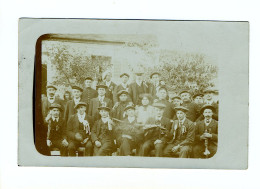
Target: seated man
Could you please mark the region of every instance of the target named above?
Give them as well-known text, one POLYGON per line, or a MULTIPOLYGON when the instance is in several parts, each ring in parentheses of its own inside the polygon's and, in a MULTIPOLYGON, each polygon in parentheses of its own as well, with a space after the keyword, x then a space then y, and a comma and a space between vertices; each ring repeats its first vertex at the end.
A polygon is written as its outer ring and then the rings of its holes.
POLYGON ((172 140, 167 146, 164 150, 164 156, 169 157, 175 156, 183 158, 188 158, 190 155, 191 150, 192 152, 192 146, 194 141, 195 135, 195 127, 192 121, 188 120, 186 117, 186 112, 188 112, 188 109, 184 107, 180 106, 175 108, 178 120, 175 120, 173 124, 172 123, 172 128, 170 132, 171 134, 172 140))
POLYGON ((120 156, 128 156, 132 154, 132 150, 134 149, 138 149, 138 145, 139 145, 143 137, 143 131, 142 126, 138 125, 136 119, 135 114, 135 110, 134 106, 130 105, 128 105, 125 109, 125 110, 127 117, 124 121, 124 122, 119 125, 117 129, 118 130, 117 139, 120 145, 120 156))
POLYGON ((114 134, 114 130, 113 126, 114 124, 112 120, 111 120, 109 116, 110 108, 106 106, 99 106, 98 109, 101 116, 101 118, 95 122, 95 123, 91 132, 91 137, 92 141, 94 144, 94 156, 106 156, 110 155, 115 147, 114 140, 115 139, 114 134))
POLYGON ((69 152, 69 156, 76 156, 76 151, 77 151, 79 147, 85 147, 85 153, 84 151, 85 156, 91 156, 92 154, 93 148, 92 143, 90 137, 90 132, 92 125, 93 122, 91 117, 86 114, 86 110, 87 104, 84 102, 79 102, 75 107, 77 113, 71 116, 69 119, 67 126, 67 131, 69 139, 69 146, 68 148, 69 152))
POLYGON ((50 106, 50 112, 46 118, 47 124, 48 122, 47 141, 47 146, 51 148, 58 148, 60 151, 61 156, 67 156, 67 151, 68 143, 66 139, 66 132, 64 121, 61 116, 61 113, 62 109, 60 104, 55 104, 55 103, 50 106))
POLYGON ((214 106, 210 105, 204 105, 201 110, 201 112, 204 116, 204 120, 202 121, 197 122, 196 126, 195 135, 195 144, 193 148, 194 156, 194 158, 209 158, 214 156, 217 150, 218 136, 218 122, 212 118, 213 115, 215 110, 214 106))
POLYGON ((165 117, 163 117, 164 110, 166 106, 164 104, 158 103, 154 103, 153 105, 155 109, 155 117, 149 118, 146 123, 143 129, 144 129, 144 143, 141 145, 139 153, 140 156, 149 156, 151 151, 151 150, 155 149, 155 156, 158 157, 162 157, 163 155, 163 149, 165 145, 169 138, 169 132, 171 127, 171 123, 169 119, 165 117))
POLYGON ((125 109, 128 104, 132 102, 129 101, 131 100, 127 98, 129 97, 128 93, 129 94, 126 90, 123 90, 119 91, 117 95, 118 97, 118 99, 111 111, 111 116, 116 119, 121 120, 125 119, 125 109))

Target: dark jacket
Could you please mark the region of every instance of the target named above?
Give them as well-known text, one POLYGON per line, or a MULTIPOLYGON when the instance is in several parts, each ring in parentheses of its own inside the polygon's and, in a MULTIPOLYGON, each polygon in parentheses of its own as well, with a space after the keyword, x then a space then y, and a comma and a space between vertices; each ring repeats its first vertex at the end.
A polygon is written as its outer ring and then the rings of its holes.
POLYGON ((142 91, 141 93, 138 89, 138 86, 136 82, 135 82, 129 85, 129 94, 131 98, 133 103, 136 105, 140 103, 139 95, 143 93, 150 93, 151 95, 152 91, 152 86, 151 84, 146 82, 147 83, 142 82, 141 87, 142 91))
MULTIPOLYGON (((100 103, 98 96, 97 98, 93 98, 90 102, 89 106, 88 115, 93 117, 93 119, 97 118, 99 114, 98 107, 102 106, 101 105, 101 101, 100 103)), ((112 108, 112 101, 109 99, 105 97, 104 99, 104 103, 105 102, 107 107, 112 108)))
POLYGON ((114 83, 112 81, 106 90, 106 95, 105 93, 106 98, 110 99, 113 104, 113 94, 115 89, 117 85, 114 83))
MULTIPOLYGON (((42 100, 42 113, 43 119, 44 121, 47 116, 49 112, 49 108, 51 105, 51 103, 49 102, 47 97, 43 97, 42 100)), ((54 96, 56 97, 54 97, 55 99, 53 103, 60 104, 62 106, 63 112, 64 110, 64 101, 58 97, 54 96)))
POLYGON ((61 118, 60 117, 58 122, 54 121, 53 121, 52 117, 50 120, 49 118, 48 124, 47 139, 52 140, 50 141, 59 140, 67 139, 66 130, 65 123, 64 125, 64 120, 61 118))
POLYGON ((89 104, 91 99, 96 98, 98 95, 97 91, 89 87, 90 88, 86 88, 83 90, 82 97, 82 101, 87 102, 85 103, 89 104))
POLYGON ((212 120, 208 126, 206 127, 204 120, 202 121, 197 122, 195 128, 196 128, 195 133, 195 142, 200 144, 204 145, 204 140, 202 141, 201 142, 200 137, 205 131, 207 128, 207 132, 211 134, 212 134, 212 138, 210 139, 209 140, 209 145, 212 144, 216 146, 218 141, 218 122, 216 120, 212 119, 212 120))
POLYGON ((91 131, 91 139, 93 143, 98 140, 98 141, 107 140, 105 141, 110 141, 112 142, 115 138, 115 128, 113 125, 112 130, 108 130, 108 123, 102 123, 104 122, 100 119, 96 121, 91 131))

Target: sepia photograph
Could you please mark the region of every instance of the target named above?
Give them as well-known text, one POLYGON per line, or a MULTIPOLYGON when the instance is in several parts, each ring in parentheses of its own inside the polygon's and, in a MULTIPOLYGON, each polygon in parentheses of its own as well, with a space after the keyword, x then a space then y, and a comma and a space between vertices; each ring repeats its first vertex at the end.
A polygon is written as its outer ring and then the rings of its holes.
MULTIPOLYGON (((70 21, 79 27, 81 21, 85 27, 91 26, 96 29, 88 32, 81 32, 85 29, 62 32, 62 26, 34 36, 34 47, 26 52, 32 54, 33 78, 31 81, 33 90, 31 135, 35 151, 54 167, 57 160, 79 161, 77 166, 86 166, 79 162, 85 159, 89 162, 101 157, 104 163, 107 159, 114 162, 106 166, 115 166, 117 159, 124 161, 138 161, 137 167, 148 158, 150 163, 158 161, 165 162, 162 167, 177 167, 181 165, 181 161, 191 161, 183 167, 192 168, 191 164, 198 168, 205 163, 206 168, 211 168, 216 165, 207 166, 210 161, 215 162, 220 158, 225 161, 223 157, 227 149, 227 133, 221 131, 226 128, 232 131, 233 127, 224 127, 227 123, 222 115, 226 113, 225 109, 228 105, 225 98, 228 89, 222 90, 224 85, 221 79, 226 62, 221 61, 220 49, 222 44, 217 40, 226 39, 219 34, 233 27, 232 23, 222 22, 196 22, 121 20, 78 20, 70 21), (175 164, 165 163, 174 160, 175 164), (199 164, 193 163, 199 160, 199 164)), ((19 65, 28 60, 25 50, 19 50, 19 65)), ((242 36, 247 37, 247 23, 240 22, 236 24, 243 29, 242 36)), ((66 20, 47 20, 50 25, 58 27, 55 23, 66 22, 66 20)), ((20 19, 20 28, 28 21, 36 21, 33 19, 20 19)), ((243 145, 245 150, 243 154, 247 157, 247 145, 243 138, 243 145)), ((21 45, 26 45, 26 41, 19 38, 21 45)), ((24 131, 20 138, 28 136, 24 131)), ((241 125, 247 131, 248 125, 241 125)), ((122 163, 127 167, 136 167, 122 163)), ((161 167, 160 162, 154 167, 161 167)), ((244 51, 245 58, 249 52, 244 51)), ((74 164, 66 163, 66 167, 74 164)), ((247 165, 246 160, 241 166, 247 165)), ((19 117, 20 122, 25 118, 19 117)), ((237 43, 230 43, 235 47, 237 43)))

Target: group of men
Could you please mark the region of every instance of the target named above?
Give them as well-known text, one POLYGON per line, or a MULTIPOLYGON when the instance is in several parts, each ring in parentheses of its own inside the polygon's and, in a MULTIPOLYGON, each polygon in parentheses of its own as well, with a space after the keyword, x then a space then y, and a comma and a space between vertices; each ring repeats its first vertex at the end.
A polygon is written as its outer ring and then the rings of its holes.
POLYGON ((42 99, 42 114, 44 122, 42 125, 47 131, 44 135, 46 143, 42 144, 48 146, 49 152, 55 148, 59 149, 61 156, 109 156, 113 154, 124 156, 144 156, 167 157, 196 158, 208 158, 214 156, 217 150, 218 136, 218 104, 213 100, 214 90, 205 90, 203 94, 196 94, 192 96, 189 90, 182 90, 177 95, 176 91, 169 89, 160 82, 160 73, 156 72, 150 75, 151 82, 144 81, 142 72, 135 73, 135 82, 128 84, 130 75, 123 72, 120 76, 122 82, 118 85, 112 82, 112 72, 105 72, 102 77, 103 81, 98 84, 94 90, 92 87, 93 78, 88 77, 84 80, 85 87, 83 88, 78 85, 72 86, 72 99, 65 102, 55 95, 57 88, 53 85, 47 85, 47 96, 42 99))

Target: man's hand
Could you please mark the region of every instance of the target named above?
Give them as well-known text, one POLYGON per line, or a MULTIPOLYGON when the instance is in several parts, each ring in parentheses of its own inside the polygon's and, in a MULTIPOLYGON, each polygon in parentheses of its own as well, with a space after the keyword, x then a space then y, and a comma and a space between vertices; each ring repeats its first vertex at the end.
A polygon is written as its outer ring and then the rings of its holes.
POLYGON ((206 139, 205 134, 205 133, 200 136, 200 140, 205 140, 206 139))
POLYGON ((80 133, 76 133, 75 135, 75 139, 78 141, 82 141, 83 139, 82 135, 80 133))
POLYGON ((180 146, 178 144, 176 147, 175 145, 172 149, 172 152, 175 152, 179 150, 180 146))
POLYGON ((45 119, 46 123, 47 122, 50 120, 51 116, 51 114, 49 112, 45 119))
POLYGON ((95 145, 98 147, 101 147, 101 142, 97 141, 95 141, 95 145))
POLYGON ((49 148, 52 144, 51 140, 47 140, 47 145, 49 148))
POLYGON ((85 144, 86 144, 89 138, 86 138, 80 143, 85 144))
POLYGON ((208 133, 204 133, 204 136, 207 138, 212 138, 212 134, 208 133))
POLYGON ((129 135, 127 135, 123 134, 122 136, 123 138, 127 138, 131 140, 133 138, 129 135))
POLYGON ((66 147, 68 146, 68 142, 65 138, 62 142, 62 144, 65 148, 66 147))
POLYGON ((157 139, 154 143, 154 145, 162 143, 162 140, 157 139))

